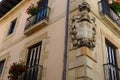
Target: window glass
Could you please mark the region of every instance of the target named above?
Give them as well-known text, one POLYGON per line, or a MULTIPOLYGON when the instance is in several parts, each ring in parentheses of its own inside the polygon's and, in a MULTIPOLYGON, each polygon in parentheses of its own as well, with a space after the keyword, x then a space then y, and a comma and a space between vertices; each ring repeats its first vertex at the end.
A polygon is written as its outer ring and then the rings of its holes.
POLYGON ((8 35, 12 34, 14 31, 15 26, 16 22, 16 19, 12 21, 8 32, 8 35))
POLYGON ((105 80, 119 80, 119 76, 117 75, 119 75, 117 67, 119 67, 117 65, 116 52, 117 47, 113 45, 110 41, 106 40, 106 55, 107 63, 105 64, 104 65, 105 70, 104 68, 105 72, 105 75, 108 75, 106 77, 107 79, 105 80))
POLYGON ((0 61, 0 75, 1 75, 3 68, 5 60, 1 60, 3 61, 0 61))

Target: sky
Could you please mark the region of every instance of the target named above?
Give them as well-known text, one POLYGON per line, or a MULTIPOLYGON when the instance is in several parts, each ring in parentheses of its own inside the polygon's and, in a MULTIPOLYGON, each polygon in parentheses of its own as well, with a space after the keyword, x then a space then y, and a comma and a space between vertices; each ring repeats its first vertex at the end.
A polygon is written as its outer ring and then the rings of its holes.
POLYGON ((0 0, 1 3, 2 0, 0 0))

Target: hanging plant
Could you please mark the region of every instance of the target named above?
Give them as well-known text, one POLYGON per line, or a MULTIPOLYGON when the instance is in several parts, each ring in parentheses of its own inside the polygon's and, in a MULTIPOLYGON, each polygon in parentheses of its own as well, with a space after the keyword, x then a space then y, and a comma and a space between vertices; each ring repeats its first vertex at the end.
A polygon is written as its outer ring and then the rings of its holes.
POLYGON ((31 4, 31 6, 29 6, 26 12, 28 13, 26 14, 34 15, 38 13, 39 12, 39 8, 36 6, 33 5, 35 4, 31 4))
POLYGON ((11 80, 17 80, 19 76, 21 76, 26 70, 26 66, 23 62, 19 62, 19 63, 16 62, 12 64, 9 69, 9 74, 8 79, 11 80))
POLYGON ((112 4, 110 4, 110 8, 115 12, 119 14, 120 14, 120 3, 115 1, 114 0, 112 4))

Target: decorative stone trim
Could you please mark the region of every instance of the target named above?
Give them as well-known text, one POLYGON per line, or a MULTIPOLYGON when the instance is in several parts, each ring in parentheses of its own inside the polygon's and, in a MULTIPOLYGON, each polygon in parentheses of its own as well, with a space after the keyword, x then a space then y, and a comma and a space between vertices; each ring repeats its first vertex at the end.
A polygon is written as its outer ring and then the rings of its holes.
POLYGON ((92 55, 92 51, 87 47, 81 47, 83 48, 76 49, 72 51, 68 52, 67 56, 68 54, 67 65, 67 80, 83 80, 81 79, 86 80, 95 80, 96 78, 95 74, 96 72, 96 67, 97 59, 96 61, 92 55))
MULTIPOLYGON (((41 80, 45 79, 46 77, 47 71, 46 73, 47 68, 47 64, 46 64, 48 57, 48 53, 49 53, 47 49, 46 51, 47 46, 49 42, 48 42, 50 37, 49 37, 47 32, 43 34, 25 43, 24 49, 22 50, 19 58, 19 61, 25 61, 26 62, 27 61, 28 53, 28 47, 29 47, 37 43, 42 41, 42 43, 40 57, 39 65, 43 66, 42 73, 41 79, 42 78, 41 80)), ((38 75, 41 75, 41 72, 39 72, 38 75)), ((39 78, 41 76, 38 76, 38 80, 39 78)))
POLYGON ((45 53, 46 53, 45 50, 46 46, 46 42, 47 36, 49 34, 45 33, 43 34, 40 36, 39 36, 36 38, 26 43, 24 48, 21 52, 20 57, 20 61, 27 61, 28 51, 28 47, 30 47, 30 46, 35 44, 41 41, 42 41, 41 53, 40 56, 41 54, 40 59, 40 63, 38 64, 43 65, 45 53))
POLYGON ((89 14, 88 14, 90 11, 90 6, 87 2, 83 2, 82 5, 79 5, 79 8, 78 8, 80 12, 80 15, 77 15, 73 16, 71 20, 72 22, 70 29, 70 32, 73 45, 74 48, 78 48, 83 46, 87 46, 88 48, 93 49, 95 46, 95 41, 96 41, 95 37, 96 33, 96 29, 95 18, 90 18, 89 14))

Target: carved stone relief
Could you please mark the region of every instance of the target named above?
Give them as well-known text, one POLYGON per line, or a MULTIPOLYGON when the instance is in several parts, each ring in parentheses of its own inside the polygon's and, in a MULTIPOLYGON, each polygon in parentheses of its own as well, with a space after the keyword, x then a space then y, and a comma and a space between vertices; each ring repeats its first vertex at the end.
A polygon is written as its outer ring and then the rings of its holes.
POLYGON ((83 2, 81 6, 80 4, 79 7, 80 15, 77 15, 73 16, 71 20, 72 20, 72 23, 70 27, 70 32, 73 45, 74 48, 78 48, 83 46, 87 46, 88 48, 93 49, 95 47, 95 43, 96 39, 95 41, 96 29, 95 18, 91 18, 88 13, 90 12, 90 7, 88 3, 87 2, 83 2))

